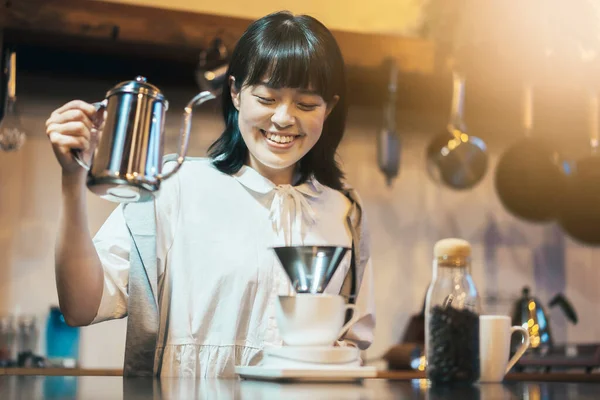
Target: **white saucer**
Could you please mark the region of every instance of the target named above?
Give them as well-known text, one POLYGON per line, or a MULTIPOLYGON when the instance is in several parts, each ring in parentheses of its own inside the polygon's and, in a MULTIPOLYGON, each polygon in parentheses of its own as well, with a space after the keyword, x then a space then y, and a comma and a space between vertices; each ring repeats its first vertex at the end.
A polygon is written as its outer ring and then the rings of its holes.
POLYGON ((360 356, 359 349, 354 347, 345 347, 323 346, 314 347, 310 346, 303 347, 297 346, 284 346, 280 347, 273 347, 265 348, 263 352, 264 357, 263 361, 277 359, 282 361, 287 360, 301 363, 320 364, 354 364, 360 367, 360 356))
POLYGON ((320 368, 316 365, 309 368, 283 368, 259 366, 235 366, 235 372, 243 379, 267 380, 272 381, 296 381, 319 382, 332 382, 353 381, 368 378, 375 378, 377 371, 375 367, 356 367, 320 368))

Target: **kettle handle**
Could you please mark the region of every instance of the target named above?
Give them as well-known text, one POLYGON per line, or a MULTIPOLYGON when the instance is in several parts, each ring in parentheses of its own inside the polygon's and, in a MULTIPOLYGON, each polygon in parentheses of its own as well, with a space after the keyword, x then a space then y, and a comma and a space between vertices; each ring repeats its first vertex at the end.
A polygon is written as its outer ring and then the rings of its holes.
POLYGON ((561 293, 559 293, 553 297, 549 303, 550 308, 554 307, 555 305, 559 306, 566 316, 573 324, 577 324, 578 320, 577 314, 573 306, 569 300, 561 293))
MULTIPOLYGON (((96 108, 96 113, 94 117, 92 122, 95 129, 98 129, 102 124, 102 120, 100 117, 100 112, 105 110, 107 106, 107 100, 105 100, 91 104, 96 108)), ((72 149, 71 152, 74 159, 81 167, 88 171, 90 170, 91 166, 91 160, 90 165, 86 164, 83 160, 81 156, 81 150, 77 149, 72 149)), ((93 160, 93 154, 92 157, 93 160)))
POLYGON ((160 181, 167 179, 177 172, 185 160, 188 148, 190 131, 192 119, 193 107, 197 105, 200 105, 207 101, 215 98, 215 95, 209 91, 203 91, 189 101, 184 110, 183 122, 180 134, 180 147, 177 159, 177 163, 172 170, 164 174, 157 175, 156 179, 160 181))

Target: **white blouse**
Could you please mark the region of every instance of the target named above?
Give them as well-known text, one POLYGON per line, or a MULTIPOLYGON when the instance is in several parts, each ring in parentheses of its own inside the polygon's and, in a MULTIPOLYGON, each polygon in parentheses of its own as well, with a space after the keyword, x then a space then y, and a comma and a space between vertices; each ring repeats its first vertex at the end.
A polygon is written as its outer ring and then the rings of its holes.
MULTIPOLYGON (((320 184, 314 179, 299 186, 276 185, 246 165, 233 177, 217 170, 207 158, 187 160, 174 177, 163 182, 156 203, 158 274, 160 291, 165 269, 169 268, 173 295, 170 301, 170 321, 160 376, 233 377, 235 365, 249 365, 265 346, 278 346, 282 344, 275 319, 274 302, 279 294, 291 294, 293 290, 285 273, 270 247, 284 245, 328 245, 351 246, 351 234, 345 220, 351 204, 342 193, 320 184)), ((99 310, 93 323, 127 316, 130 238, 120 205, 109 217, 93 239, 104 269, 104 290, 99 310)), ((374 301, 372 268, 369 260, 356 302, 361 317, 350 329, 341 345, 349 343, 364 349, 372 342, 374 325, 374 301)), ((351 255, 349 251, 326 289, 327 293, 338 293, 349 268, 351 255)))

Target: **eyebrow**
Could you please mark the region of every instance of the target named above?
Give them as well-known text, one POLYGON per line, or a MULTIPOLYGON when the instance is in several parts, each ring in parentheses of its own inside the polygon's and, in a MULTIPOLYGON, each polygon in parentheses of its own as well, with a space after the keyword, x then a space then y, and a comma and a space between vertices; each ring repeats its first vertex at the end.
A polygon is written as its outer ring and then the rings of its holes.
MULTIPOLYGON (((302 94, 309 95, 321 96, 321 94, 315 90, 306 89, 300 88, 295 89, 302 94)), ((260 82, 256 85, 267 87, 265 88, 276 90, 280 89, 282 88, 274 85, 273 85, 266 81, 262 81, 264 82, 260 82)))

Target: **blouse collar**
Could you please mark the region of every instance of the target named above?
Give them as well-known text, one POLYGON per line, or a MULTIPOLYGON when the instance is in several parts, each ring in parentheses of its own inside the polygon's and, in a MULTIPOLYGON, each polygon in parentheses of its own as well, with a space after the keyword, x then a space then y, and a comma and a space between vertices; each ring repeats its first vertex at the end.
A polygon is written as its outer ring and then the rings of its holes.
POLYGON ((248 166, 244 165, 234 176, 240 183, 248 189, 258 193, 267 194, 274 193, 270 208, 269 216, 273 224, 274 229, 278 232, 282 232, 284 236, 286 246, 292 245, 292 237, 297 238, 302 242, 304 235, 304 225, 310 225, 315 224, 317 217, 308 200, 316 200, 323 191, 323 186, 312 176, 305 182, 299 185, 294 186, 289 184, 277 185, 263 176, 254 169, 248 166))

